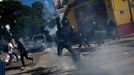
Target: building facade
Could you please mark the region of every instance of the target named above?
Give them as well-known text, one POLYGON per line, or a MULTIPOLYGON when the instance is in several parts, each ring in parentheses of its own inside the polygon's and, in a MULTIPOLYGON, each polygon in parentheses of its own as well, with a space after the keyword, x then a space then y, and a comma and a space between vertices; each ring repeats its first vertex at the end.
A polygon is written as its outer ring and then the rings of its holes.
POLYGON ((91 27, 92 29, 92 24, 91 26, 90 21, 95 20, 93 19, 98 19, 98 22, 102 24, 103 25, 105 25, 106 21, 106 19, 112 18, 110 19, 114 20, 112 21, 116 23, 118 32, 120 35, 121 36, 127 35, 132 33, 134 32, 134 28, 133 24, 134 20, 134 0, 70 0, 67 11, 66 12, 64 15, 64 17, 67 17, 70 21, 71 25, 72 24, 76 31, 81 30, 84 25, 88 25, 83 28, 83 29, 87 28, 86 29, 90 30, 91 27))
POLYGON ((112 19, 116 22, 118 29, 117 29, 120 35, 126 35, 130 34, 134 32, 134 22, 133 24, 134 20, 134 0, 105 0, 105 2, 107 10, 108 16, 109 18, 112 17, 112 19))

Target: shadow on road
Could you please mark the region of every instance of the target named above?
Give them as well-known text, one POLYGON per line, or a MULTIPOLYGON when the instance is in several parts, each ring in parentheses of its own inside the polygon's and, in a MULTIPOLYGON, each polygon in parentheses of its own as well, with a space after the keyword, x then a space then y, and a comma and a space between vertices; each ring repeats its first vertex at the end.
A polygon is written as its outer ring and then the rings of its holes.
MULTIPOLYGON (((18 66, 8 66, 6 67, 6 71, 15 70, 19 70, 21 68, 21 64, 20 66, 16 65, 18 66)), ((30 63, 25 66, 31 67, 36 65, 36 63, 32 64, 34 63, 30 63)))
POLYGON ((55 67, 45 68, 41 67, 37 67, 37 68, 25 71, 26 72, 21 72, 14 75, 28 74, 35 75, 47 75, 59 73, 61 70, 60 70, 55 67))
POLYGON ((13 67, 10 67, 6 68, 6 71, 15 70, 17 70, 21 68, 21 66, 17 66, 13 67))
POLYGON ((94 52, 95 50, 95 48, 81 48, 80 51, 81 53, 86 52, 94 52))
POLYGON ((118 42, 119 44, 128 43, 134 41, 134 40, 126 40, 118 42))

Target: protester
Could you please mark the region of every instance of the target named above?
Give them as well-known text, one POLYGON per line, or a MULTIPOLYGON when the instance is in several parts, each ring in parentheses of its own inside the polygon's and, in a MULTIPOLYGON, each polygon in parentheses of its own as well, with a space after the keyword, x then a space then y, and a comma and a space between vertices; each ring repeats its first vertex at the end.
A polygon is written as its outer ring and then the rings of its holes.
POLYGON ((105 31, 102 25, 98 25, 95 30, 95 39, 99 47, 100 46, 102 45, 100 44, 104 44, 104 41, 105 31))
POLYGON ((80 60, 80 58, 72 48, 72 42, 71 44, 72 40, 72 31, 68 20, 66 19, 62 22, 63 26, 60 30, 57 31, 57 36, 58 40, 57 38, 58 42, 58 47, 57 45, 58 49, 58 56, 62 56, 62 54, 63 48, 69 49, 68 50, 72 55, 73 60, 77 65, 80 60))
POLYGON ((107 36, 108 38, 112 38, 113 40, 115 33, 116 35, 116 24, 114 24, 114 23, 110 18, 107 22, 106 28, 107 32, 107 36))
POLYGON ((23 70, 25 67, 26 66, 24 61, 24 57, 29 60, 32 60, 34 63, 34 59, 28 56, 27 52, 23 44, 17 39, 15 41, 17 45, 17 47, 16 47, 20 53, 20 57, 22 65, 21 69, 23 70))
POLYGON ((89 45, 88 41, 84 33, 80 32, 80 37, 79 42, 80 40, 79 45, 79 51, 81 49, 82 45, 86 48, 90 47, 89 46, 89 45))
POLYGON ((14 58, 14 55, 18 61, 19 59, 17 55, 13 50, 14 48, 12 42, 13 44, 13 40, 11 40, 7 43, 9 44, 5 47, 5 52, 9 52, 8 53, 10 57, 10 58, 7 64, 8 65, 11 63, 14 58))

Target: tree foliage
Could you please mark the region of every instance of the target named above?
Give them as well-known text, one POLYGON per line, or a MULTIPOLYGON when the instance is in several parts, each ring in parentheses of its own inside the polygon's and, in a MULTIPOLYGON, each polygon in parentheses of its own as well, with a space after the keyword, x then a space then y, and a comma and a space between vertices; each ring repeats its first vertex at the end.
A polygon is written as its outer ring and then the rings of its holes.
POLYGON ((33 8, 37 11, 38 11, 39 14, 42 14, 44 7, 44 5, 40 2, 35 2, 32 4, 32 8, 33 8))
POLYGON ((8 1, 4 1, 0 3, 0 16, 3 16, 1 17, 0 18, 0 25, 6 26, 4 25, 9 24, 11 28, 11 32, 13 37, 17 37, 19 36, 21 37, 25 35, 31 36, 36 34, 41 33, 42 30, 44 26, 50 24, 50 22, 53 22, 53 23, 55 22, 51 21, 52 20, 52 15, 51 15, 46 7, 47 6, 43 6, 45 5, 39 2, 36 2, 32 4, 32 7, 25 5, 21 4, 21 2, 17 1, 10 0, 8 1), (49 23, 48 21, 50 20, 50 21, 49 23))
POLYGON ((5 26, 8 24, 9 24, 11 28, 11 30, 14 25, 15 21, 21 14, 20 15, 20 11, 22 8, 21 3, 17 1, 12 2, 14 1, 2 1, 4 2, 0 2, 0 11, 1 9, 0 13, 0 17, 1 15, 0 20, 1 30, 1 34, 4 38, 5 39, 7 40, 11 38, 9 34, 6 30, 5 26), (2 34, 3 33, 5 34, 2 34))
POLYGON ((41 15, 43 13, 41 12, 43 9, 43 4, 38 2, 34 3, 33 6, 33 7, 28 6, 24 5, 22 5, 19 1, 15 1, 9 0, 11 1, 5 1, 0 3, 0 10, 3 10, 1 11, 0 12, 0 16, 2 16, 2 18, 0 18, 0 24, 4 26, 4 28, 6 24, 9 24, 11 28, 11 31, 13 35, 13 37, 16 37, 21 36, 21 37, 26 34, 29 35, 33 35, 37 33, 41 33, 40 32, 42 28, 44 23, 43 21, 44 21, 41 15))
POLYGON ((1 11, 0 16, 1 14, 0 22, 4 25, 7 23, 11 23, 9 24, 13 23, 16 18, 16 17, 20 15, 19 11, 20 11, 22 7, 20 2, 16 1, 12 2, 13 1, 4 1, 0 3, 0 9, 1 11))

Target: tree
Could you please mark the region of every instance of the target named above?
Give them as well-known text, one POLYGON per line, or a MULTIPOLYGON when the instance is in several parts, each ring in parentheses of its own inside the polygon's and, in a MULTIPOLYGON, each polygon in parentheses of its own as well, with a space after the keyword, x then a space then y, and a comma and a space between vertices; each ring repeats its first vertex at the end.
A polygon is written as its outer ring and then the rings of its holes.
MULTIPOLYGON (((5 23, 10 23, 11 24, 15 22, 13 21, 17 18, 16 17, 20 15, 20 11, 22 8, 22 6, 20 2, 16 1, 4 1, 0 3, 1 7, 0 9, 2 10, 0 15, 2 16, 1 20, 1 24, 2 22, 5 23)), ((4 25, 5 25, 5 24, 4 23, 4 25)))
POLYGON ((43 13, 44 5, 40 2, 35 2, 32 4, 32 8, 33 8, 37 11, 38 11, 39 14, 42 14, 43 13))
POLYGON ((41 20, 42 19, 44 23, 43 26, 44 24, 44 28, 46 28, 48 26, 53 27, 54 26, 53 17, 53 16, 49 11, 47 7, 47 4, 43 3, 45 4, 43 4, 39 2, 36 2, 32 4, 32 8, 36 10, 38 13, 37 15, 40 16, 41 20))
MULTIPOLYGON (((0 19, 0 23, 4 28, 6 24, 9 24, 11 29, 12 37, 18 37, 18 36, 22 37, 26 32, 25 30, 34 30, 31 32, 35 33, 39 33, 40 32, 43 25, 43 18, 37 14, 39 14, 39 11, 36 10, 29 6, 23 5, 18 1, 14 1, 10 0, 12 1, 5 1, 0 3, 0 16, 3 16, 0 19)), ((44 8, 42 7, 37 8, 41 10, 44 8)), ((4 34, 3 36, 5 36, 4 34)), ((6 32, 6 29, 5 30, 6 32)))
POLYGON ((1 10, 0 14, 1 18, 0 19, 0 24, 2 28, 3 26, 1 35, 6 38, 3 38, 7 40, 11 38, 9 35, 9 34, 6 30, 5 26, 8 24, 9 24, 11 28, 11 30, 14 25, 15 21, 17 18, 18 16, 19 18, 20 12, 19 11, 21 10, 22 6, 20 2, 16 1, 12 2, 14 1, 4 1, 0 3, 0 10, 1 10), (3 33, 5 34, 2 34, 3 33))
MULTIPOLYGON (((1 17, 0 18, 0 25, 3 25, 4 28, 6 24, 9 24, 11 29, 12 37, 16 38, 16 37, 20 36, 18 37, 23 37, 25 34, 29 36, 30 36, 41 33, 41 32, 43 28, 44 27, 45 27, 52 22, 51 19, 52 21, 52 16, 49 12, 46 6, 45 6, 41 3, 40 2, 36 2, 32 4, 32 7, 25 5, 21 4, 19 1, 15 1, 9 0, 11 1, 5 1, 0 3, 0 16, 3 16, 1 17)), ((6 32, 6 29, 5 30, 6 32)))
MULTIPOLYGON (((21 33, 25 35, 30 36, 41 33, 42 30, 41 30, 43 26, 44 22, 43 18, 41 18, 43 17, 39 15, 38 11, 33 8, 29 6, 23 6, 23 12, 22 10, 23 16, 19 17, 17 20, 16 26, 18 26, 18 28, 22 28, 19 26, 23 26, 23 32, 20 32, 21 33)), ((18 33, 19 31, 20 31, 19 29, 18 33)))

